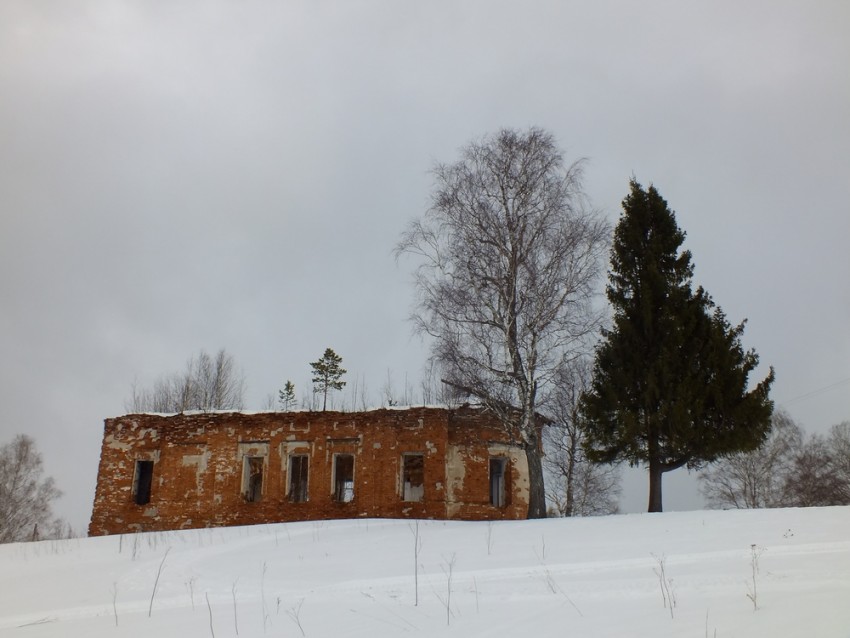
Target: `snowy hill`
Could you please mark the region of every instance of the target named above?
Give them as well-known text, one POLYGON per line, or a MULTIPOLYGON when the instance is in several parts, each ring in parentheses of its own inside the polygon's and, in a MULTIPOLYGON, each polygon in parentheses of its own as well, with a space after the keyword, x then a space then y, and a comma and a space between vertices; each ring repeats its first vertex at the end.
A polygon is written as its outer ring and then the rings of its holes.
POLYGON ((402 635, 543 636, 836 637, 850 637, 850 507, 628 515, 599 518, 486 523, 423 521, 419 523, 418 606, 414 573, 415 525, 407 520, 350 520, 145 534, 0 546, 0 636, 156 636, 160 638, 192 636, 398 636, 402 635))

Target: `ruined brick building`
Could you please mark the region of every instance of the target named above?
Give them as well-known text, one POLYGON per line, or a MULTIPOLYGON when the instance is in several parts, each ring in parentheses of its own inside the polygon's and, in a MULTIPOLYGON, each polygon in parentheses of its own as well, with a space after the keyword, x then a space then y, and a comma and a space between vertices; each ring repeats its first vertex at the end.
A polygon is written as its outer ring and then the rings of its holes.
POLYGON ((467 407, 453 409, 423 408, 385 409, 356 413, 326 412, 259 413, 219 412, 166 415, 136 414, 106 419, 94 506, 88 534, 93 535, 304 520, 368 517, 459 519, 520 519, 527 515, 528 473, 525 454, 486 409, 467 407))

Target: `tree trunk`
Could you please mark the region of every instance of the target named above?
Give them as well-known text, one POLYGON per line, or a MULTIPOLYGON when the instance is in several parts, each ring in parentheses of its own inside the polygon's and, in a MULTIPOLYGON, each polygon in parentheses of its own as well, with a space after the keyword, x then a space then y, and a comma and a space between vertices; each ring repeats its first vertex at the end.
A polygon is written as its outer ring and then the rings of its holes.
POLYGON ((544 487, 544 477, 542 463, 542 459, 536 435, 526 443, 525 449, 528 467, 529 479, 529 498, 527 519, 546 518, 546 503, 544 487))
POLYGON ((663 472, 660 461, 656 460, 650 459, 649 470, 649 495, 648 512, 662 512, 662 482, 663 472))
POLYGON ((577 433, 569 432, 570 444, 567 461, 566 486, 566 504, 564 512, 564 516, 569 517, 573 516, 575 493, 575 470, 578 441, 577 433))

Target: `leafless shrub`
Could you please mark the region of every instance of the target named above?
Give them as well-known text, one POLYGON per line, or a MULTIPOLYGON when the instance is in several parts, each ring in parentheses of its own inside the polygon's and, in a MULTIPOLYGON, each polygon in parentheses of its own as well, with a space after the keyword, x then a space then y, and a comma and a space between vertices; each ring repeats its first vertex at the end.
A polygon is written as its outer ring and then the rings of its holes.
POLYGON ((189 590, 192 609, 193 611, 195 610, 194 595, 194 587, 195 577, 191 577, 186 583, 187 589, 189 590))
POLYGON ((575 603, 566 592, 558 583, 545 562, 545 538, 541 536, 542 544, 542 549, 541 554, 538 554, 535 547, 533 550, 544 570, 545 582, 550 591, 554 594, 560 593, 575 610, 580 616, 584 615, 575 603))
POLYGON ((664 607, 669 609, 672 620, 674 617, 674 608, 676 604, 675 594, 672 585, 673 581, 666 575, 666 556, 659 556, 652 554, 656 561, 657 567, 653 568, 653 572, 657 575, 662 595, 664 607))
POLYGON ((442 374, 440 366, 432 357, 427 363, 421 380, 422 400, 424 405, 438 405, 452 408, 461 405, 466 396, 455 388, 442 382, 441 380, 442 374))
POLYGON ((419 527, 419 521, 417 518, 411 526, 411 530, 414 536, 414 574, 415 596, 415 606, 418 606, 418 580, 419 558, 419 554, 422 544, 419 527))
POLYGON ((208 596, 208 593, 205 592, 205 597, 208 609, 209 617, 209 624, 212 638, 215 638, 213 623, 213 619, 211 607, 208 596))
POLYGON ((300 614, 304 599, 301 599, 298 604, 292 607, 286 611, 287 615, 290 617, 300 630, 302 637, 306 635, 302 626, 300 618, 300 614))
MULTIPOLYGON (((265 591, 265 579, 267 568, 267 564, 264 560, 262 568, 261 581, 261 604, 262 602, 261 610, 264 632, 265 634, 267 630, 267 625, 270 619, 267 609, 265 591)), ((276 545, 277 543, 277 535, 276 537, 276 545)))
POLYGON ((452 589, 453 571, 456 560, 456 555, 454 552, 449 559, 446 559, 443 567, 443 571, 446 577, 447 587, 445 603, 446 611, 447 626, 450 626, 451 610, 451 597, 452 589))
POLYGON ((238 624, 238 619, 236 597, 236 591, 238 579, 234 582, 232 586, 232 597, 234 618, 234 622, 235 632, 237 636, 239 635, 238 624))
MULTIPOLYGON (((705 627, 705 638, 709 638, 708 621, 709 616, 709 612, 708 608, 706 612, 705 627)), ((717 634, 717 631, 715 627, 713 634, 713 637, 716 638, 717 634)))
POLYGON ((752 601, 754 611, 758 611, 757 577, 759 573, 759 561, 760 557, 765 550, 757 545, 752 543, 751 548, 751 581, 747 583, 748 589, 747 597, 752 601))
POLYGON ((244 376, 237 368, 232 356, 222 349, 213 357, 203 350, 195 357, 190 358, 183 372, 161 377, 155 381, 151 388, 141 388, 134 382, 130 399, 126 404, 126 409, 131 412, 158 412, 167 413, 191 410, 240 409, 244 406, 245 383, 244 376))
POLYGON ((156 576, 150 600, 148 616, 149 617, 151 616, 153 603, 158 584, 165 561, 170 550, 168 547, 159 565, 156 576))
POLYGON ((388 367, 387 372, 387 377, 385 382, 381 389, 381 407, 394 407, 402 404, 399 399, 396 393, 393 382, 393 378, 391 370, 388 367))
POLYGON ((114 616, 115 626, 118 627, 117 601, 117 582, 113 582, 113 592, 112 603, 114 616))

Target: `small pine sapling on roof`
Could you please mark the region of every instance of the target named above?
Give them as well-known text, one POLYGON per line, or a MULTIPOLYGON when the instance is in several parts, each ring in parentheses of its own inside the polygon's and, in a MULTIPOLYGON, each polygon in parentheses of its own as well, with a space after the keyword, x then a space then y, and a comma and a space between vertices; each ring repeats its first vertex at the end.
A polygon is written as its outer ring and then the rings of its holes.
POLYGON ((287 412, 294 408, 296 403, 295 388, 294 384, 289 380, 287 380, 282 390, 279 390, 279 397, 278 401, 281 407, 282 411, 287 412))
POLYGON ((313 371, 312 381, 314 386, 314 392, 323 396, 323 404, 322 411, 326 410, 327 402, 327 398, 329 390, 341 390, 347 383, 340 378, 348 371, 341 367, 342 358, 335 353, 331 348, 327 348, 322 357, 318 361, 310 363, 313 371))

